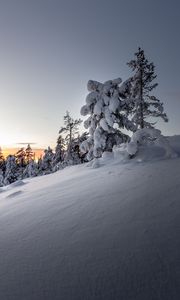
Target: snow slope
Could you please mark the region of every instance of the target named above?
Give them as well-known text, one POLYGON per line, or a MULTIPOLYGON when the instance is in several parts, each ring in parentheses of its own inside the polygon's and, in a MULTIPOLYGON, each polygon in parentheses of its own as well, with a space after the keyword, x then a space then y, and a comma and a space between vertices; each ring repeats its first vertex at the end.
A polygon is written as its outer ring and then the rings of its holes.
MULTIPOLYGON (((164 160, 162 153, 152 149, 151 153, 138 160, 133 159, 128 162, 122 162, 120 158, 112 159, 107 157, 99 160, 100 168, 92 168, 86 164, 67 168, 54 174, 23 181, 1 189, 0 198, 0 300, 89 300, 93 299, 102 300, 160 300, 180 300, 180 158, 168 159, 164 160), (154 156, 158 153, 158 161, 154 156)), ((173 138, 174 150, 180 149, 180 138, 173 138)))

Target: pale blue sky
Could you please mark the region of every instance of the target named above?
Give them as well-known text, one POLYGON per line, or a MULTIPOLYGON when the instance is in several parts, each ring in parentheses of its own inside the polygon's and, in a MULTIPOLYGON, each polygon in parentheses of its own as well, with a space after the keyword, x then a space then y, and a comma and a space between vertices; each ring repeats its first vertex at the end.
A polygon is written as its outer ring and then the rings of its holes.
POLYGON ((0 129, 0 145, 22 142, 36 142, 38 147, 46 147, 55 144, 59 129, 63 122, 63 116, 66 110, 70 111, 73 117, 80 117, 80 107, 84 104, 87 93, 86 86, 88 79, 94 79, 100 81, 121 77, 125 79, 130 75, 130 71, 126 64, 132 57, 138 46, 143 47, 149 60, 155 63, 159 86, 156 90, 156 94, 164 103, 165 110, 169 117, 169 124, 159 122, 157 126, 166 134, 170 135, 180 133, 180 86, 179 82, 180 62, 179 56, 180 52, 180 6, 179 1, 148 0, 94 0, 90 1, 82 0, 0 0, 0 96, 1 106, 0 129))

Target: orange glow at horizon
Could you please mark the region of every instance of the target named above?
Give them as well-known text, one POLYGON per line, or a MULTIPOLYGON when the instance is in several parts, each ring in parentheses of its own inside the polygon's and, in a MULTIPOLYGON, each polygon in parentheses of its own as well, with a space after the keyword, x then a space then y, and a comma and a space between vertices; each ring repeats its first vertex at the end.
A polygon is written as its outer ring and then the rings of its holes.
MULTIPOLYGON (((17 152, 20 148, 15 148, 11 147, 13 148, 2 148, 2 152, 5 158, 9 155, 11 154, 12 155, 16 154, 17 152)), ((41 158, 42 157, 44 153, 44 149, 39 149, 41 148, 37 149, 33 149, 32 147, 32 150, 35 154, 35 159, 41 158)))

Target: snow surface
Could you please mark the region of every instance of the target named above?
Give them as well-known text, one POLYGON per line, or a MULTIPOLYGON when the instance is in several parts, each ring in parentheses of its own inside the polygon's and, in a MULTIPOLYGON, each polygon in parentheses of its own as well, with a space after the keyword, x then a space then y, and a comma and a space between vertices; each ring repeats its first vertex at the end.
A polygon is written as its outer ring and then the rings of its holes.
MULTIPOLYGON (((67 168, 50 175, 24 180, 0 189, 0 300, 89 300, 93 299, 102 300, 170 300, 180 300, 180 158, 164 159, 164 153, 160 146, 149 146, 149 148, 142 147, 138 152, 138 157, 130 160, 124 158, 120 152, 104 153, 102 158, 90 163, 67 168)), ((180 137, 168 138, 172 144, 176 153, 180 153, 180 137)))

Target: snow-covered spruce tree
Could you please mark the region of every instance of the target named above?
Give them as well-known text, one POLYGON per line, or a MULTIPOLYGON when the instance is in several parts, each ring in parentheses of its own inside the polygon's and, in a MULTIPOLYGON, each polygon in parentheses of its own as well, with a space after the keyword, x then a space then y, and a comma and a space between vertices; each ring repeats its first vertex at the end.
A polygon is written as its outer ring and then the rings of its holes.
POLYGON ((64 157, 65 149, 65 141, 63 137, 61 136, 63 135, 59 135, 58 139, 57 140, 57 144, 55 150, 54 158, 53 161, 53 165, 55 166, 63 161, 64 157))
POLYGON ((51 148, 49 146, 48 149, 45 149, 44 154, 42 161, 42 171, 43 175, 45 175, 51 173, 53 170, 53 164, 54 154, 51 148))
POLYGON ((7 185, 12 183, 16 181, 17 179, 18 181, 18 170, 16 162, 16 159, 14 155, 9 155, 6 160, 6 169, 4 179, 4 184, 7 185))
POLYGON ((132 119, 136 124, 136 129, 143 128, 153 128, 154 123, 151 121, 147 121, 147 118, 152 117, 161 117, 166 123, 168 120, 167 116, 164 112, 163 103, 153 95, 151 95, 151 91, 157 87, 158 83, 153 83, 154 79, 156 79, 157 75, 155 75, 154 68, 155 68, 153 62, 149 63, 145 56, 144 51, 140 47, 135 54, 135 59, 126 64, 131 68, 133 72, 135 72, 134 76, 130 78, 129 82, 131 83, 129 87, 130 98, 134 100, 134 107, 132 111, 132 119))
POLYGON ((26 149, 22 148, 20 150, 19 149, 15 155, 16 159, 17 169, 18 179, 22 179, 27 176, 28 165, 32 162, 33 162, 34 158, 34 153, 30 145, 31 144, 28 144, 26 149))
POLYGON ((26 150, 25 148, 26 158, 26 162, 27 164, 32 160, 34 159, 34 155, 35 155, 30 145, 31 144, 28 144, 26 150))
POLYGON ((17 151, 15 155, 17 164, 22 167, 25 167, 26 165, 26 153, 24 149, 25 148, 21 148, 21 149, 17 151))
POLYGON ((20 148, 22 149, 18 150, 16 154, 15 153, 17 167, 18 171, 17 170, 18 174, 18 179, 23 179, 23 174, 27 164, 26 157, 26 153, 24 149, 25 148, 20 148))
POLYGON ((27 165, 25 169, 24 170, 23 174, 23 178, 34 177, 38 175, 38 168, 37 163, 33 160, 31 160, 27 165))
POLYGON ((127 98, 128 92, 127 94, 128 81, 122 84, 122 80, 120 78, 116 78, 118 79, 106 81, 105 83, 99 83, 99 82, 90 80, 87 85, 89 93, 86 98, 86 104, 81 109, 81 115, 83 116, 90 115, 84 123, 85 129, 89 129, 89 138, 81 144, 81 151, 87 154, 88 161, 94 158, 100 157, 104 151, 112 151, 113 146, 119 144, 128 140, 128 136, 119 130, 124 128, 128 130, 134 131, 135 127, 132 121, 130 121, 128 117, 129 109, 131 102, 130 98, 127 98))
POLYGON ((86 158, 86 154, 81 152, 80 150, 80 146, 82 142, 86 140, 88 138, 88 134, 89 133, 85 132, 81 135, 78 134, 78 136, 72 139, 71 146, 71 157, 73 161, 73 164, 79 164, 85 162, 83 161, 87 161, 86 158))
POLYGON ((43 161, 41 157, 39 159, 38 157, 37 168, 38 172, 38 176, 44 175, 43 174, 43 161))
POLYGON ((73 151, 72 146, 72 142, 74 138, 75 138, 78 133, 78 130, 79 126, 82 122, 82 120, 80 119, 73 119, 70 115, 68 111, 67 111, 65 116, 64 117, 64 125, 66 125, 59 130, 59 134, 65 134, 65 139, 67 147, 67 151, 66 151, 64 159, 67 164, 73 164, 73 157, 72 153, 73 151))
POLYGON ((79 160, 80 158, 80 163, 83 163, 88 161, 87 156, 88 153, 86 152, 82 152, 81 149, 81 144, 89 138, 89 133, 87 131, 83 132, 79 137, 78 135, 76 147, 76 151, 78 154, 79 160))

